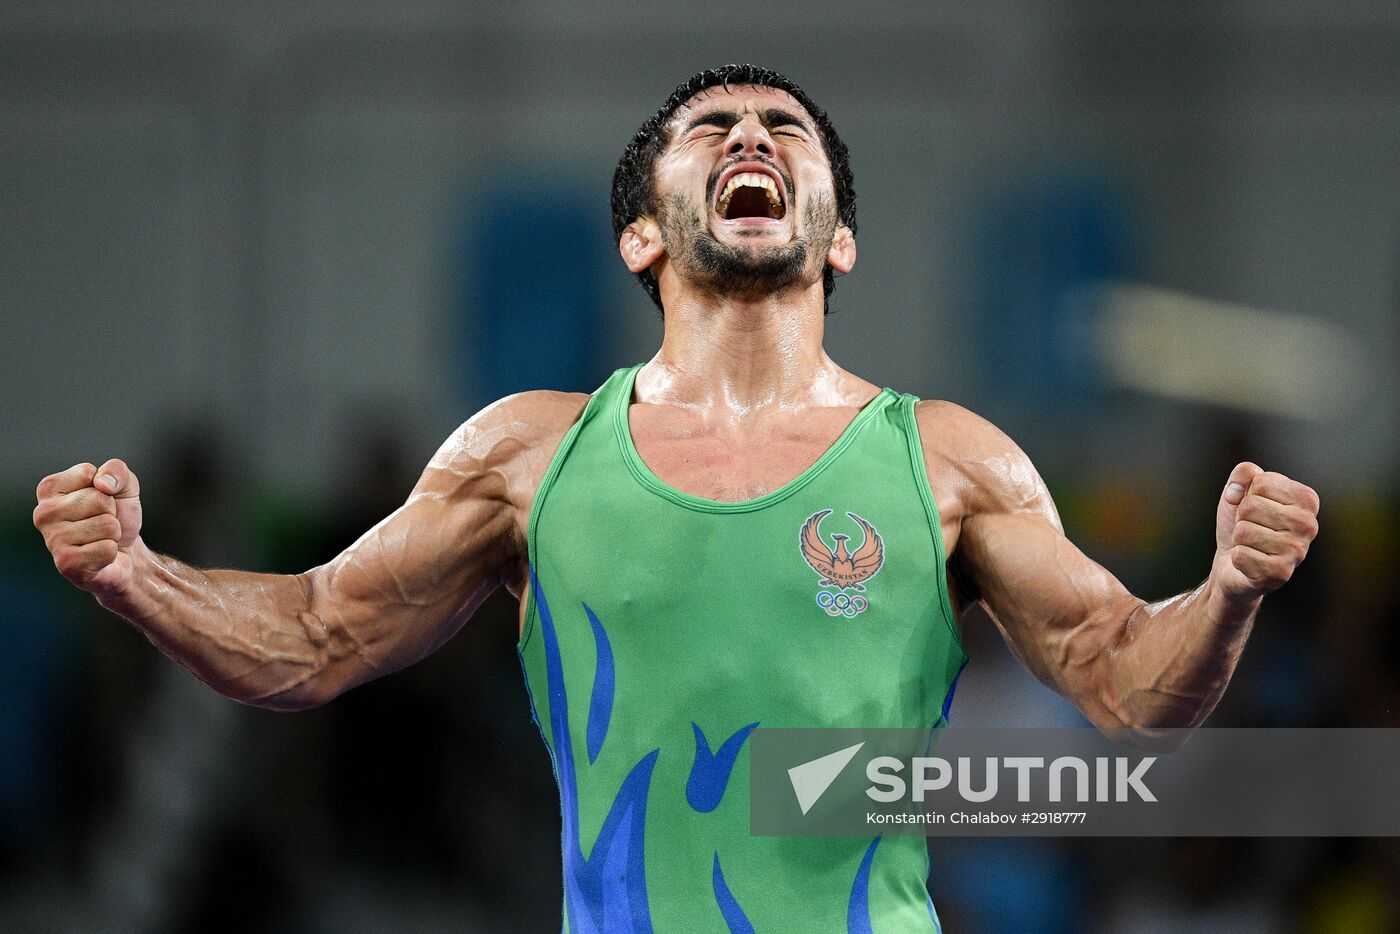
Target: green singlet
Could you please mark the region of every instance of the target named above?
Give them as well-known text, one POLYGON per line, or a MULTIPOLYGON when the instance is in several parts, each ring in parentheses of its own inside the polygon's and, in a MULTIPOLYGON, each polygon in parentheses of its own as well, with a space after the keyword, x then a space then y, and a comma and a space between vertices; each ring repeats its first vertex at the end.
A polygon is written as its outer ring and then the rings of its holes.
POLYGON ((666 485, 643 463, 632 442, 627 415, 639 366, 618 370, 600 387, 564 438, 536 494, 527 532, 531 575, 526 621, 518 649, 537 724, 549 749, 561 798, 565 932, 930 932, 940 928, 925 887, 929 866, 924 837, 762 837, 749 833, 748 735, 756 727, 928 728, 945 719, 957 677, 966 661, 949 602, 941 531, 921 452, 911 395, 883 388, 818 460, 790 482, 753 500, 726 503, 693 496, 666 485))

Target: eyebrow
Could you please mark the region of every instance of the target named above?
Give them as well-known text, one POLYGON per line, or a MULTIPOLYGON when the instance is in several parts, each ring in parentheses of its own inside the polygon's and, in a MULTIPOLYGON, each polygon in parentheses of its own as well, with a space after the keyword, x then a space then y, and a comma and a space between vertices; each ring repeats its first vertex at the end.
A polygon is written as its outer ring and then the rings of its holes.
MULTIPOLYGON (((813 135, 808 123, 798 115, 782 108, 772 107, 760 112, 760 120, 770 130, 782 126, 795 126, 809 137, 813 135)), ((686 125, 683 132, 687 134, 698 127, 706 125, 711 125, 727 130, 734 126, 741 118, 738 111, 715 109, 696 116, 686 125)))

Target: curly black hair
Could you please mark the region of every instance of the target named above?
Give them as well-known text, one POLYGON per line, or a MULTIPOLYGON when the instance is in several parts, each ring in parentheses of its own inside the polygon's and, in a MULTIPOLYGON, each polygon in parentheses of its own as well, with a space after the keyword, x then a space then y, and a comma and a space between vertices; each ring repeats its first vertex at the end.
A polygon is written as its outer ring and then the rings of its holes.
MULTIPOLYGON (((839 220, 855 234, 856 228, 856 198, 847 150, 825 112, 795 83, 777 72, 749 64, 731 64, 700 72, 676 88, 657 112, 639 128, 618 162, 613 179, 611 202, 614 242, 618 241, 627 225, 642 215, 654 215, 657 210, 654 171, 656 162, 670 141, 669 124, 676 111, 699 93, 709 88, 736 85, 762 86, 785 91, 798 101, 812 118, 820 132, 824 149, 832 169, 839 220)), ((664 314, 658 282, 648 269, 636 274, 649 296, 664 314)), ((829 265, 824 268, 823 284, 829 313, 829 298, 834 289, 834 271, 829 265)))

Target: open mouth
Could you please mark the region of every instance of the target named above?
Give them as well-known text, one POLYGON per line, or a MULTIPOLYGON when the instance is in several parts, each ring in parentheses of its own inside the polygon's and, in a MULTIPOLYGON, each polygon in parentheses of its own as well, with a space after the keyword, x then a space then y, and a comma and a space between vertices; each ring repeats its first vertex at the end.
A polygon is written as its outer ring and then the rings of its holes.
POLYGON ((768 173, 741 171, 730 176, 721 190, 715 208, 718 215, 727 221, 746 218, 783 219, 787 211, 780 184, 768 173))

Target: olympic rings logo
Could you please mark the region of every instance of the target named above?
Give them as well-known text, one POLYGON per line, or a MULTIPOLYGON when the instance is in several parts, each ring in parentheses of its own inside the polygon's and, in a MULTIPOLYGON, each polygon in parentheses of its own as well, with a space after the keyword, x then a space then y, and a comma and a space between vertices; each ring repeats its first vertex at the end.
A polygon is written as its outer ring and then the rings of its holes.
POLYGON ((861 594, 849 595, 841 591, 834 591, 821 590, 816 596, 817 605, 823 609, 831 617, 843 616, 847 618, 853 618, 866 610, 870 602, 861 594))

